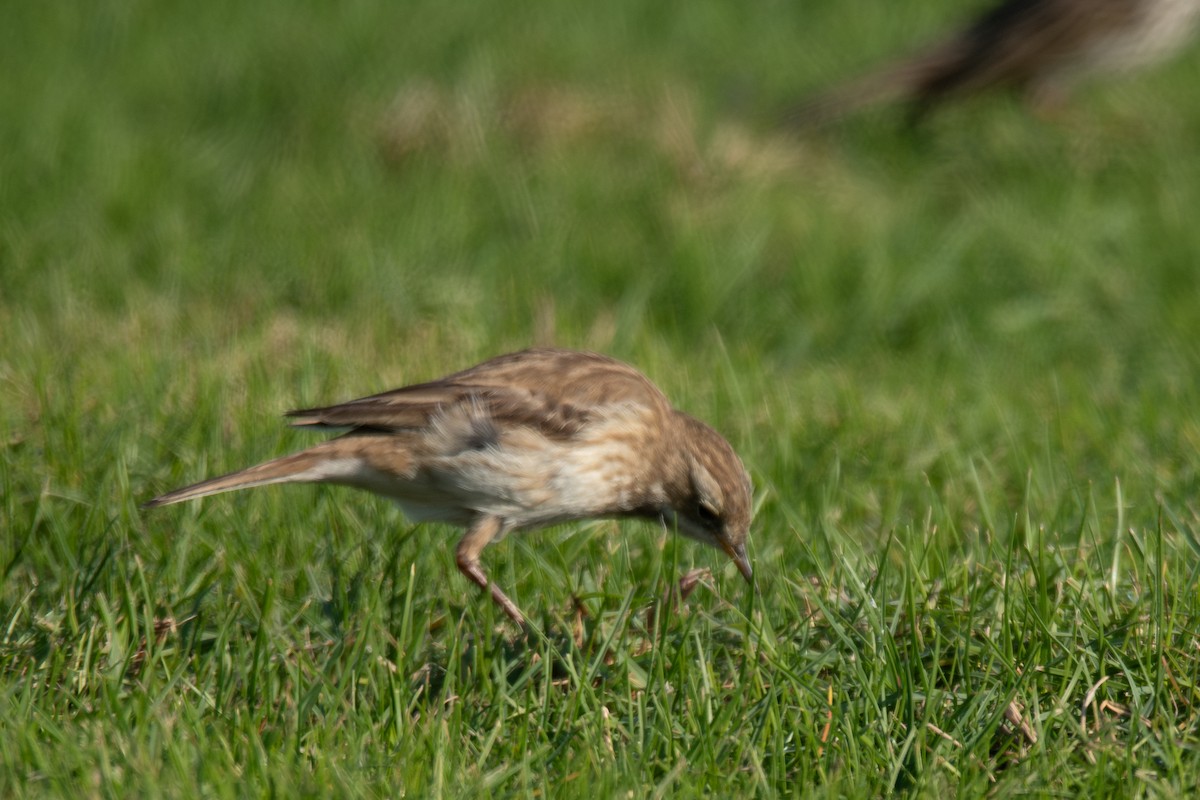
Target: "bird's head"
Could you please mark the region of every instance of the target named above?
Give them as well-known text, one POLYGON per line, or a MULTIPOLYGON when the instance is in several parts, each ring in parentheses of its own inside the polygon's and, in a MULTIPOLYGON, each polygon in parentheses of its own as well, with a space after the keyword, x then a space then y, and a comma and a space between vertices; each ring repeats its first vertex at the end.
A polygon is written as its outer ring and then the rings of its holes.
POLYGON ((748 582, 752 582, 752 568, 746 553, 746 546, 752 514, 752 494, 750 478, 742 462, 725 439, 709 426, 680 412, 676 412, 683 422, 680 446, 684 453, 685 475, 672 495, 666 522, 674 524, 678 532, 692 539, 720 549, 730 557, 748 582))

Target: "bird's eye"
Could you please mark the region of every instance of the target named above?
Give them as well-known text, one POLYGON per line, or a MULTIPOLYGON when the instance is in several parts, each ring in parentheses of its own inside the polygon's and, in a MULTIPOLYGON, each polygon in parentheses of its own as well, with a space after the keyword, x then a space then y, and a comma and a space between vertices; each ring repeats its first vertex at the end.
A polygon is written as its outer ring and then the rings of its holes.
POLYGON ((705 501, 699 502, 696 510, 698 518, 707 525, 716 526, 720 520, 720 513, 714 506, 705 501))

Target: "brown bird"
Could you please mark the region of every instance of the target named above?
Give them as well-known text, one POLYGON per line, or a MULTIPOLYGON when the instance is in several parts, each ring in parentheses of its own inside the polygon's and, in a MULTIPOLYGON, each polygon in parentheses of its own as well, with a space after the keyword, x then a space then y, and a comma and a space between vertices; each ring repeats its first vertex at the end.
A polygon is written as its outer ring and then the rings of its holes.
POLYGON ((656 520, 690 538, 718 548, 730 556, 748 582, 753 578, 745 547, 751 518, 751 486, 747 471, 727 441, 706 424, 676 409, 653 383, 633 367, 603 355, 560 349, 532 349, 500 356, 444 378, 329 407, 288 412, 295 426, 350 429, 345 434, 291 455, 167 493, 144 504, 150 508, 232 490, 279 483, 332 483, 364 489, 395 500, 412 521, 439 521, 467 528, 457 547, 457 568, 491 595, 513 621, 524 627, 524 614, 485 574, 478 558, 486 545, 508 533, 588 518, 640 518, 656 520))
POLYGON ((964 30, 908 58, 901 60, 814 98, 788 113, 787 124, 799 128, 817 127, 865 107, 892 101, 908 102, 908 122, 915 125, 942 104, 954 98, 988 89, 1012 89, 1039 106, 1056 105, 1078 81, 1096 72, 1126 70, 1160 61, 1184 45, 1192 34, 1200 14, 1200 0, 1007 0, 988 9, 964 30))

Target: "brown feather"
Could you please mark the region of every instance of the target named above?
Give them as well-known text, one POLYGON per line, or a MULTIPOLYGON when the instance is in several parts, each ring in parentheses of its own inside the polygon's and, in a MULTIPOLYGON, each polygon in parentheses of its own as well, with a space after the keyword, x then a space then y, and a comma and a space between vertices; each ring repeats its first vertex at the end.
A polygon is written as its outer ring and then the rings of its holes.
POLYGON ((142 507, 149 509, 235 490, 282 483, 296 482, 300 480, 297 476, 309 472, 327 458, 333 442, 325 442, 308 449, 172 491, 144 503, 142 507))

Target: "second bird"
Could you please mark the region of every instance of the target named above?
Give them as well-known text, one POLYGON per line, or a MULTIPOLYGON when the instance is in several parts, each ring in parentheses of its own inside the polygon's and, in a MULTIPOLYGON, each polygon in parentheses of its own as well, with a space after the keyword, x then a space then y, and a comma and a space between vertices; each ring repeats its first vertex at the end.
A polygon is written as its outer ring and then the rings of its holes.
POLYGON ((295 426, 349 430, 343 435, 290 455, 165 494, 145 504, 154 507, 228 491, 271 484, 301 482, 338 484, 364 489, 396 501, 411 520, 447 522, 467 529, 457 545, 457 566, 521 626, 525 618, 516 605, 485 573, 478 558, 486 545, 507 533, 588 518, 641 518, 659 521, 683 535, 726 552, 748 582, 753 576, 745 548, 751 519, 751 486, 747 471, 727 441, 708 425, 676 409, 651 381, 631 366, 599 354, 559 349, 533 349, 498 357, 440 379, 325 408, 289 412, 295 426))
POLYGON ((979 91, 1000 88, 1016 90, 1038 105, 1053 105, 1063 98, 1076 83, 1093 73, 1124 70, 1154 63, 1173 53, 1189 40, 1200 17, 1200 0, 1006 0, 984 12, 965 29, 909 57, 883 67, 803 103, 788 115, 789 125, 802 128, 822 125, 866 106, 893 101, 907 102, 909 122, 915 124, 948 100, 979 91))

